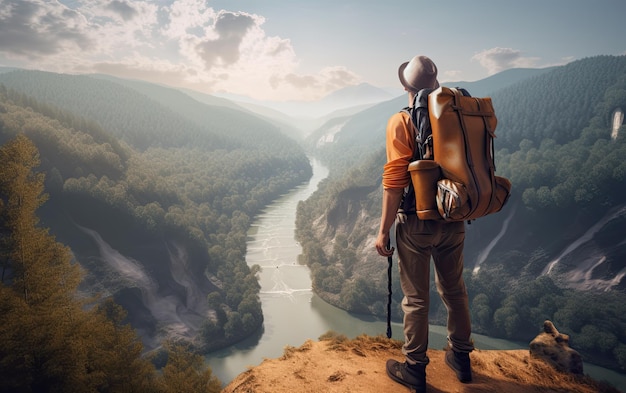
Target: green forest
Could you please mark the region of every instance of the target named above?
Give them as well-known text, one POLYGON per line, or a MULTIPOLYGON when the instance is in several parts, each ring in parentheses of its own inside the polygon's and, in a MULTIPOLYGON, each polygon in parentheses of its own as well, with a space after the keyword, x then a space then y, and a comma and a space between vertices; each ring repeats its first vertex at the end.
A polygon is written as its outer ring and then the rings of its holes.
POLYGON ((2 271, 0 290, 0 312, 4 318, 0 328, 0 391, 7 392, 183 392, 220 392, 221 384, 204 365, 204 359, 181 342, 170 342, 164 344, 166 363, 159 373, 151 359, 143 356, 142 345, 135 331, 126 323, 124 310, 109 299, 97 303, 77 296, 77 292, 82 276, 80 266, 73 260, 69 249, 56 241, 47 228, 40 226, 37 210, 49 197, 44 191, 44 174, 36 171, 40 163, 39 151, 28 138, 21 134, 7 142, 0 148, 2 163, 0 167, 0 236, 2 271))
MULTIPOLYGON (((601 56, 575 62, 494 92, 492 96, 498 119, 496 146, 496 174, 510 179, 513 185, 512 197, 503 212, 472 222, 469 231, 474 235, 466 240, 466 251, 475 246, 473 241, 486 245, 507 216, 513 220, 500 248, 492 252, 476 274, 467 268, 466 281, 470 297, 474 332, 524 343, 533 339, 546 319, 552 320, 560 331, 570 334, 572 344, 589 362, 626 372, 626 321, 625 282, 611 290, 580 290, 570 287, 557 276, 542 275, 542 269, 555 257, 556 252, 574 239, 569 231, 583 232, 611 209, 623 209, 626 199, 626 128, 623 124, 616 138, 611 137, 612 113, 617 108, 626 109, 626 57, 601 56)), ((331 170, 331 176, 312 197, 298 206, 297 237, 303 245, 301 261, 311 268, 315 291, 328 302, 352 312, 378 315, 382 319, 386 314, 387 281, 385 263, 373 251, 371 239, 378 227, 382 190, 380 186, 382 167, 385 161, 384 140, 380 137, 381 142, 370 147, 351 144, 340 159, 334 158, 342 146, 338 144, 325 149, 324 161, 331 170)), ((626 217, 622 213, 594 237, 596 242, 607 250, 608 265, 616 275, 625 267, 626 250, 623 244, 626 231, 626 217)), ((433 285, 431 296, 431 324, 446 325, 446 312, 433 285)), ((402 320, 400 284, 395 275, 393 316, 396 321, 402 320)), ((384 125, 368 132, 384 135, 384 125)), ((364 134, 363 139, 375 138, 364 134)))
MULTIPOLYGON (((245 261, 247 231, 254 216, 273 199, 311 177, 311 166, 301 147, 272 126, 239 111, 188 105, 183 109, 198 116, 184 115, 131 89, 95 79, 16 71, 15 75, 3 74, 0 86, 0 144, 3 148, 0 196, 2 221, 0 226, 3 315, 13 323, 3 325, 2 374, 16 377, 2 381, 2 391, 39 391, 41 386, 50 386, 55 391, 65 391, 72 384, 80 391, 129 391, 128 377, 137 379, 131 391, 218 391, 221 386, 204 366, 202 354, 234 343, 257 331, 263 324, 256 267, 250 268, 245 261), (78 229, 79 224, 94 228, 120 251, 137 259, 159 284, 187 303, 185 290, 162 262, 162 243, 182 245, 186 253, 188 274, 204 292, 202 326, 194 337, 173 337, 170 345, 167 340, 148 356, 134 328, 140 327, 158 339, 169 337, 159 321, 142 312, 141 289, 94 256, 94 248, 78 229), (17 221, 26 220, 45 242, 31 238, 27 244, 15 243, 17 232, 17 221), (24 167, 23 184, 16 183, 9 161, 24 167), (24 201, 15 192, 32 188, 26 211, 16 211, 24 201), (45 285, 35 304, 29 304, 31 286, 45 285), (180 390, 173 388, 184 373, 194 373, 180 390), (40 331, 27 341, 22 337, 32 329, 40 331), (62 299, 46 299, 51 291, 58 291, 62 299), (131 357, 137 368, 124 368, 131 361, 115 361, 131 357), (64 369, 73 358, 75 369, 64 369), (31 274, 30 265, 36 264, 37 271, 31 274), (203 389, 186 388, 195 383, 203 389), (29 254, 29 261, 22 260, 22 254, 29 254), (15 360, 36 357, 24 363, 15 360), (110 108, 98 107, 105 101, 110 108)), ((162 98, 184 100, 175 93, 166 91, 162 98)))

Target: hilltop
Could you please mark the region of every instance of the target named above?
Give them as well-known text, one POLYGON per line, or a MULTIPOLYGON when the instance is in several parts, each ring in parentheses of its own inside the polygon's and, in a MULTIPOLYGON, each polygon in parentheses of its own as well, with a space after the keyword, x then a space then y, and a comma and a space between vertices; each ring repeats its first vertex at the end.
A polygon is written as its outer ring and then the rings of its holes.
MULTIPOLYGON (((308 340, 298 348, 288 346, 280 358, 264 360, 261 364, 242 373, 225 387, 221 393, 234 393, 253 392, 257 393, 330 392, 409 392, 408 388, 394 382, 385 374, 385 362, 390 358, 402 361, 401 342, 383 337, 374 337, 362 335, 350 341, 342 336, 323 338, 319 341, 308 340)), ((589 377, 559 372, 541 360, 531 358, 529 350, 475 350, 471 355, 475 380, 469 384, 460 383, 444 361, 444 351, 432 349, 427 352, 431 362, 427 368, 428 392, 458 392, 473 393, 502 392, 513 393, 538 392, 603 393, 620 393, 616 389, 606 384, 598 382, 589 377)))

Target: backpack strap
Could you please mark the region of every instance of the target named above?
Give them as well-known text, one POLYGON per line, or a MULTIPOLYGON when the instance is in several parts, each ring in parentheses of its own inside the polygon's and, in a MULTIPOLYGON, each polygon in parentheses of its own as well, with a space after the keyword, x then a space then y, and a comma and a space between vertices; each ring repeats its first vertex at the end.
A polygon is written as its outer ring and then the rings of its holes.
POLYGON ((412 120, 416 126, 417 133, 416 134, 416 145, 419 150, 419 159, 433 159, 433 148, 432 135, 428 110, 428 95, 435 89, 429 88, 420 90, 415 97, 413 105, 415 109, 414 112, 415 116, 412 120))
MULTIPOLYGON (((415 143, 412 157, 412 161, 424 159, 433 159, 433 155, 432 134, 430 126, 430 119, 428 111, 428 95, 435 89, 429 88, 420 90, 414 97, 411 107, 405 107, 401 112, 408 113, 412 126, 413 136, 415 139, 415 143)), ((404 191, 400 209, 407 213, 411 213, 415 212, 415 192, 411 181, 404 191)))
POLYGON ((426 159, 432 159, 432 135, 430 125, 430 120, 428 112, 428 96, 434 89, 430 88, 426 88, 419 91, 414 97, 411 107, 407 107, 403 111, 409 114, 415 131, 415 147, 413 156, 413 160, 426 159))

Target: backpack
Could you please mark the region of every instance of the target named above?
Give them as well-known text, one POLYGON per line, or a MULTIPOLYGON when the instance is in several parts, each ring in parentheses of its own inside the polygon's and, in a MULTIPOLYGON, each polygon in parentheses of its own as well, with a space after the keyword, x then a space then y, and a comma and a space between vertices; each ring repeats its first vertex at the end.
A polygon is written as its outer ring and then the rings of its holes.
MULTIPOLYGON (((473 97, 464 89, 442 87, 435 89, 423 89, 416 95, 412 108, 405 108, 411 117, 415 132, 415 146, 413 159, 408 168, 411 174, 412 191, 414 192, 415 210, 419 218, 423 220, 468 221, 500 211, 510 196, 511 184, 508 179, 495 175, 494 146, 495 130, 497 121, 490 97, 482 98, 473 97)), ((411 198, 410 189, 405 198, 411 198)))

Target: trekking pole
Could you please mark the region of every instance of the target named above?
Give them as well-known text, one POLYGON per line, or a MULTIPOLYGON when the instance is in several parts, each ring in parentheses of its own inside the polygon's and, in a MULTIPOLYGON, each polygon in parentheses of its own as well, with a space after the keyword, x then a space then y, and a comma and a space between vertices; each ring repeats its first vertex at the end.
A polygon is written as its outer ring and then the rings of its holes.
MULTIPOLYGON (((392 335, 391 322, 391 313, 392 291, 392 254, 388 258, 388 269, 387 273, 388 279, 388 291, 387 314, 387 330, 386 334, 389 339, 392 335)), ((391 249, 390 238, 387 243, 387 249, 391 249)))

